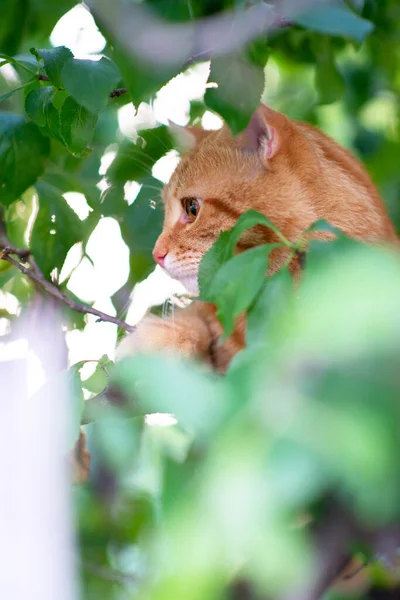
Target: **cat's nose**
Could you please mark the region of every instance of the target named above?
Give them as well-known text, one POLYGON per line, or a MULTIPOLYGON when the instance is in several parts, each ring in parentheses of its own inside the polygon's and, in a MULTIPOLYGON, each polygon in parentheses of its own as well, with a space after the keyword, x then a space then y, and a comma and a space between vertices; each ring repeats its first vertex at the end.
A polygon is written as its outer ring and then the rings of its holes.
POLYGON ((164 267, 165 261, 166 255, 167 257, 167 252, 165 251, 159 251, 153 250, 153 257, 155 261, 156 262, 162 267, 164 267))

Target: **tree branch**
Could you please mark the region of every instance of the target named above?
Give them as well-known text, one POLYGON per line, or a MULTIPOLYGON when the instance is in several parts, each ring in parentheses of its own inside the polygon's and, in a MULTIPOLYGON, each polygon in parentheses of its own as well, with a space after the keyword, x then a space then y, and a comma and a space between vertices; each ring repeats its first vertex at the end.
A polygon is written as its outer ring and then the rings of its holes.
POLYGON ((46 279, 33 258, 29 249, 21 249, 17 248, 11 244, 7 236, 2 218, 3 214, 0 206, 0 259, 4 260, 8 262, 46 291, 47 294, 55 298, 75 311, 84 314, 91 314, 98 317, 99 321, 114 323, 130 333, 136 328, 119 319, 96 309, 86 304, 76 302, 63 293, 58 287, 46 279), (20 260, 17 260, 10 255, 16 255, 20 260))
POLYGON ((3 219, 3 212, 0 206, 0 251, 6 255, 13 254, 19 257, 20 259, 25 261, 30 255, 30 250, 26 249, 21 249, 17 248, 11 244, 6 234, 3 219))
POLYGON ((86 304, 76 302, 67 296, 58 288, 46 279, 40 271, 37 266, 33 267, 33 260, 29 259, 30 268, 26 267, 18 261, 9 256, 10 252, 7 252, 7 248, 4 248, 0 255, 0 259, 5 260, 13 265, 33 281, 45 290, 47 294, 57 299, 66 305, 71 309, 82 314, 91 314, 97 316, 99 321, 114 323, 129 332, 133 332, 136 328, 119 319, 96 309, 86 304))

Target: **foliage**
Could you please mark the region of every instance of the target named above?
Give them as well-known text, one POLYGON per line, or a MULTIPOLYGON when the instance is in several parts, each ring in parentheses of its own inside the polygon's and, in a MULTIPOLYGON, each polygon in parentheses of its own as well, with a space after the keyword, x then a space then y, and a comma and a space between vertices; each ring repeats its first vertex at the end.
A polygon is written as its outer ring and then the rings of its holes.
MULTIPOLYGON (((136 597, 167 600, 229 598, 227 587, 236 574, 249 580, 257 592, 275 599, 309 584, 318 558, 307 527, 292 525, 306 515, 318 523, 332 498, 364 533, 399 520, 400 482, 396 458, 400 449, 398 396, 400 263, 392 252, 367 248, 340 236, 334 244, 312 243, 307 254, 307 268, 295 299, 287 268, 265 280, 270 247, 259 247, 233 257, 234 246, 244 230, 258 223, 273 227, 263 215, 251 212, 243 216, 233 230, 223 233, 203 260, 200 275, 201 298, 214 302, 227 334, 239 313, 247 311, 247 348, 237 356, 223 379, 173 357, 135 357, 114 365, 105 357, 90 378, 79 383, 87 398, 101 392, 107 382, 124 392, 125 405, 101 411, 101 418, 86 427, 93 460, 91 482, 75 490, 84 599, 136 597), (174 413, 179 422, 169 427, 149 426, 143 415, 156 412, 174 413)), ((239 0, 149 0, 128 3, 89 2, 89 7, 107 42, 100 60, 78 60, 67 47, 52 48, 48 37, 59 18, 75 4, 69 1, 33 0, 29 3, 5 0, 0 25, 0 65, 12 66, 14 80, 0 74, 0 203, 8 238, 16 247, 29 247, 42 273, 65 290, 72 273, 59 277, 70 248, 80 243, 84 259, 90 237, 103 216, 114 218, 130 251, 129 289, 152 271, 151 248, 162 227, 161 183, 151 170, 175 145, 165 125, 137 131, 130 140, 118 128, 117 110, 129 103, 150 102, 165 83, 207 56, 196 47, 193 26, 229 14, 234 18, 218 38, 230 42, 211 53, 210 84, 202 102, 193 101, 188 120, 196 125, 208 108, 219 113, 236 133, 245 127, 261 96, 277 109, 316 124, 361 157, 379 187, 396 225, 400 226, 399 117, 400 69, 398 60, 400 16, 396 0, 318 2, 305 13, 289 1, 287 14, 279 15, 279 5, 239 0), (277 26, 266 32, 256 28, 251 40, 236 35, 249 13, 262 9, 277 26), (81 220, 63 196, 71 191, 83 194, 91 212, 81 220), (112 150, 116 155, 106 172, 107 189, 99 190, 101 159, 112 150), (145 34, 160 19, 168 48, 163 47, 161 34, 146 43, 145 34), (126 201, 127 182, 142 185, 133 203, 126 201)), ((25 305, 35 293, 33 284, 7 263, 0 260, 0 286, 25 305)), ((348 539, 350 549, 369 555, 369 536, 348 539)), ((87 322, 68 313, 65 329, 84 328, 87 322)), ((382 583, 391 582, 391 576, 375 567, 370 572, 382 583)), ((280 236, 290 253, 297 250, 280 236)))

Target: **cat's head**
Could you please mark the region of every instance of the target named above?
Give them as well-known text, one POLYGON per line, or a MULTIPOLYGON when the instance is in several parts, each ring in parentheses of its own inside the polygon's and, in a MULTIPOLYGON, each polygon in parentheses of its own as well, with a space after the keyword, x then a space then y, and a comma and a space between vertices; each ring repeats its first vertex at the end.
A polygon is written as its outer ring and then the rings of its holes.
MULTIPOLYGON (((251 208, 268 214, 265 206, 266 196, 266 174, 274 172, 274 163, 279 157, 283 129, 291 127, 288 119, 262 105, 255 114, 246 130, 234 138, 226 126, 217 131, 206 131, 198 127, 181 128, 185 143, 191 144, 191 149, 184 155, 163 192, 165 208, 165 217, 163 230, 155 245, 153 253, 154 258, 172 277, 181 281, 190 292, 198 293, 197 279, 200 261, 204 254, 215 242, 221 231, 231 229, 241 214, 251 208)), ((243 242, 248 247, 266 240, 249 239, 243 242)))
MULTIPOLYGON (((185 128, 184 132, 192 147, 183 157, 163 191, 165 217, 163 230, 154 247, 153 257, 173 277, 181 281, 190 292, 196 294, 198 290, 197 280, 201 258, 217 239, 221 231, 230 229, 244 212, 251 209, 261 212, 291 241, 298 240, 312 223, 320 219, 326 220, 349 236, 365 241, 398 243, 394 230, 378 192, 360 163, 346 150, 324 134, 310 125, 293 120, 261 104, 246 129, 234 138, 226 126, 217 131, 205 131, 200 128, 185 128)), ((256 245, 278 241, 273 232, 264 226, 256 226, 244 233, 236 247, 239 252, 256 245)), ((279 248, 269 254, 269 273, 273 273, 284 264, 288 256, 287 249, 279 248)), ((320 239, 332 239, 330 232, 316 232, 311 235, 320 239)), ((296 276, 301 269, 294 258, 289 267, 296 276)))

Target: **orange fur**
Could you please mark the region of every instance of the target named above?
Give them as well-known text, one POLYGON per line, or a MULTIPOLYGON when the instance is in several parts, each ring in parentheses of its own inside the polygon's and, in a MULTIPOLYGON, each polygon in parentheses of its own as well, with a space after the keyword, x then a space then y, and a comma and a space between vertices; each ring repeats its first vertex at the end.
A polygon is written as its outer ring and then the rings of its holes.
MULTIPOLYGON (((196 144, 182 159, 164 190, 165 216, 164 228, 155 245, 155 257, 165 257, 165 268, 174 277, 182 281, 192 293, 197 293, 197 277, 200 260, 222 231, 230 229, 242 213, 254 209, 266 215, 289 240, 296 241, 313 222, 323 218, 352 238, 370 242, 397 243, 395 232, 379 195, 363 167, 352 155, 323 133, 308 124, 295 121, 261 104, 246 130, 234 138, 226 126, 220 130, 193 135, 193 128, 188 132, 196 144), (200 199, 200 211, 193 222, 189 222, 182 205, 183 198, 200 199)), ((216 344, 222 328, 215 316, 215 307, 196 301, 190 308, 183 311, 172 321, 159 322, 153 317, 146 318, 124 343, 123 355, 133 351, 170 348, 186 355, 211 361, 217 370, 223 372, 236 352, 244 346, 244 318, 239 319, 234 334, 220 346, 216 344)), ((276 240, 272 231, 257 225, 242 236, 237 248, 239 252, 256 245, 276 240)), ((287 259, 287 251, 278 249, 271 255, 269 273, 277 271, 287 259)), ((294 275, 299 271, 296 261, 290 266, 294 275)))

